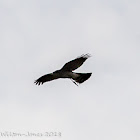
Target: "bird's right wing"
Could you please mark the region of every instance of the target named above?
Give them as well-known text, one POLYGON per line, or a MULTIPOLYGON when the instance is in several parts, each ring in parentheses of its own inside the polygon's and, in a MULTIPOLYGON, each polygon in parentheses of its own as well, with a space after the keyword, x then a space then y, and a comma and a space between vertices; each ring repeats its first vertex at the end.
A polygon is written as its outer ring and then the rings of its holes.
POLYGON ((41 77, 34 81, 36 82, 33 82, 37 85, 44 84, 42 83, 46 82, 57 79, 59 78, 57 77, 52 73, 49 74, 47 74, 41 77))
POLYGON ((76 69, 82 65, 85 61, 86 59, 90 57, 90 55, 88 54, 84 54, 86 55, 83 55, 65 64, 62 68, 62 70, 67 71, 72 71, 76 69))

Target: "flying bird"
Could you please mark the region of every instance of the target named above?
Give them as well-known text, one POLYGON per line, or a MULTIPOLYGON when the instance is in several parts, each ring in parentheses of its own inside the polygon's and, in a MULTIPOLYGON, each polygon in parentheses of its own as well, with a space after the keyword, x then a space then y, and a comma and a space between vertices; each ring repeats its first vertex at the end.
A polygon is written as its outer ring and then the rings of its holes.
POLYGON ((87 80, 91 75, 93 73, 79 73, 73 72, 73 71, 81 66, 90 56, 89 54, 84 54, 86 55, 81 55, 81 56, 73 60, 68 62, 59 70, 57 70, 52 73, 47 74, 42 76, 36 80, 35 81, 34 83, 37 85, 39 85, 49 81, 54 80, 60 78, 68 78, 72 80, 72 82, 78 86, 78 84, 80 84, 87 80))

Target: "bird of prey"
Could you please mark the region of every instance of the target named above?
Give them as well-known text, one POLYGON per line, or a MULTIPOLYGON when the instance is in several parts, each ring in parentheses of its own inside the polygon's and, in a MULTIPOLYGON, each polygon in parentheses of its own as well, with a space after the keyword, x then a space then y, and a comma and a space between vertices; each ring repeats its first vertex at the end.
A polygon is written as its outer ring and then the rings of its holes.
POLYGON ((86 55, 81 55, 81 56, 73 60, 68 62, 59 70, 57 70, 52 73, 51 73, 44 75, 36 80, 35 81, 34 83, 37 85, 39 85, 49 81, 54 80, 60 78, 67 78, 71 79, 73 83, 77 85, 82 83, 88 79, 91 75, 93 73, 77 73, 73 72, 73 71, 81 66, 85 61, 85 60, 89 58, 91 56, 88 54, 84 54, 86 55))

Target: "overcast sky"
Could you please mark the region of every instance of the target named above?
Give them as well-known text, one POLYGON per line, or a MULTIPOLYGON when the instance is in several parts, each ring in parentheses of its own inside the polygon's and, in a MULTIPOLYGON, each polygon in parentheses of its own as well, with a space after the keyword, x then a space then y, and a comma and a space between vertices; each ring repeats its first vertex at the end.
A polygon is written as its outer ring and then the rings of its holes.
POLYGON ((47 140, 55 140, 59 139, 64 140, 140 140, 140 17, 140 0, 74 0, 1 0, 0 3, 0 65, 0 127, 0 132, 6 132, 25 133, 30 132, 34 133, 55 132, 61 132, 61 137, 21 137, 1 137, 0 139, 11 140, 15 139, 22 140, 30 139, 31 140, 47 140), (85 53, 89 53, 93 56, 87 60, 76 72, 92 72, 91 78, 78 87, 72 83, 69 79, 62 79, 53 81, 46 83, 42 86, 36 86, 33 82, 42 75, 49 73, 61 68, 67 62, 85 53))

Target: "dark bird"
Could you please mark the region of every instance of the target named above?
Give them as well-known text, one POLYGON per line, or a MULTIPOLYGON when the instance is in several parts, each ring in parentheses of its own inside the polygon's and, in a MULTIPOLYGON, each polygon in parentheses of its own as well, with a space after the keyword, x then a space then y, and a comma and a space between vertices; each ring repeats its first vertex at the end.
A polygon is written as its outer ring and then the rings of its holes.
POLYGON ((84 54, 86 55, 83 55, 69 62, 68 62, 59 70, 54 71, 53 73, 47 74, 43 76, 36 80, 35 81, 34 83, 37 85, 39 85, 49 81, 54 80, 60 78, 68 78, 72 80, 74 84, 75 83, 77 85, 82 83, 88 79, 91 75, 93 73, 77 73, 73 72, 73 71, 81 66, 85 61, 85 60, 89 58, 91 56, 88 54, 84 54))

